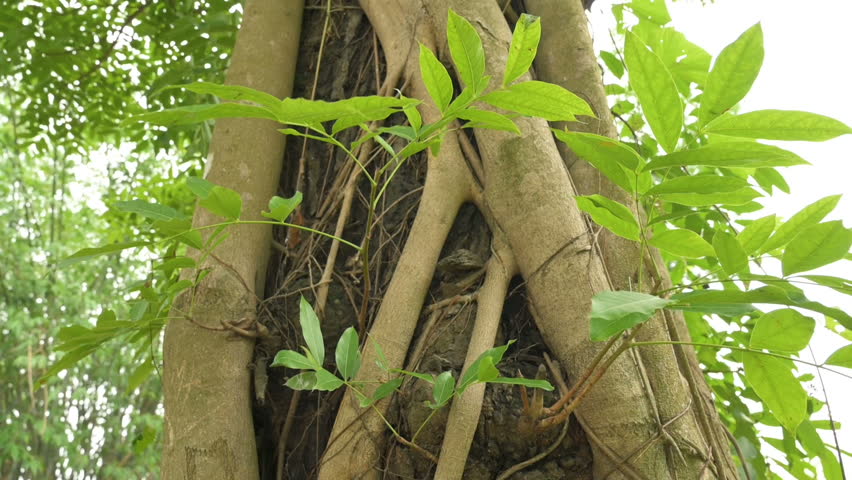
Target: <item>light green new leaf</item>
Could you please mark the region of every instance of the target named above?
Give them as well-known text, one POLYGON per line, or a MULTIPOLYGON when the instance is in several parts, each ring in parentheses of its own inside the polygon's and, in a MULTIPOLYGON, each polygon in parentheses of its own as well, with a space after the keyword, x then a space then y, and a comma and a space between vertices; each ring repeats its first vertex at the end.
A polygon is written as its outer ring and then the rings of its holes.
POLYGON ((281 350, 276 355, 271 365, 269 366, 274 367, 283 366, 288 368, 302 370, 315 370, 321 366, 313 362, 307 357, 295 351, 289 350, 281 350))
POLYGON ((499 372, 495 366, 492 357, 483 357, 482 361, 479 365, 477 375, 477 381, 485 383, 485 382, 489 382, 499 377, 499 372))
POLYGON ((630 147, 609 138, 595 135, 552 129, 557 139, 565 143, 580 157, 591 164, 601 172, 614 183, 626 191, 631 193, 636 190, 636 186, 631 180, 632 174, 623 168, 624 164, 638 166, 642 160, 630 147), (630 161, 632 156, 635 161, 630 161))
POLYGON ((504 74, 502 85, 507 86, 528 71, 536 55, 541 33, 541 23, 539 17, 523 13, 516 23, 509 52, 509 56, 504 74))
POLYGON ((663 62, 655 53, 651 52, 641 39, 629 31, 626 36, 624 55, 631 84, 638 97, 644 113, 654 135, 662 147, 668 152, 674 152, 683 126, 683 107, 677 87, 670 73, 663 62))
POLYGON ((487 84, 483 84, 485 69, 485 57, 481 39, 473 26, 465 19, 450 9, 448 13, 447 35, 450 52, 456 68, 463 83, 477 93, 482 91, 487 84))
POLYGON ((852 295, 852 280, 833 276, 819 275, 804 275, 803 277, 818 284, 832 289, 840 293, 848 295, 852 295))
POLYGON ((825 364, 838 366, 852 369, 852 344, 840 348, 830 355, 825 364))
POLYGON ((210 94, 225 100, 240 101, 249 101, 263 106, 273 110, 280 106, 281 100, 274 96, 267 93, 244 86, 234 85, 224 85, 207 82, 196 82, 198 83, 170 86, 162 90, 170 89, 181 88, 200 94, 210 94))
POLYGON ((734 141, 730 142, 712 143, 708 145, 693 149, 673 153, 655 158, 643 170, 648 171, 663 168, 699 165, 721 167, 742 167, 751 168, 789 166, 807 164, 805 160, 792 152, 773 146, 747 141, 734 141))
POLYGON ((435 103, 442 112, 446 110, 452 98, 454 92, 451 78, 446 68, 429 48, 420 43, 420 56, 419 60, 421 73, 424 83, 430 95, 435 103))
POLYGON ((315 390, 317 382, 317 377, 316 373, 311 371, 312 372, 302 372, 294 376, 289 378, 285 384, 285 386, 294 390, 315 390))
POLYGON ((748 257, 743 248, 735 236, 729 233, 722 231, 718 231, 714 234, 713 241, 713 247, 716 253, 716 256, 727 274, 732 275, 747 268, 748 264, 748 257))
POLYGON ((370 405, 390 395, 400 387, 403 381, 403 377, 397 377, 380 385, 374 392, 372 398, 361 398, 359 403, 362 408, 370 405))
POLYGON ((621 61, 616 55, 611 52, 607 51, 601 51, 600 54, 601 58, 604 62, 611 73, 620 79, 624 73, 624 66, 621 61))
POLYGON ((844 227, 840 220, 813 225, 797 234, 787 246, 782 257, 782 271, 785 276, 795 273, 814 269, 842 259, 849 251, 852 246, 852 231, 844 227))
POLYGON ((661 183, 647 191, 644 195, 658 195, 663 200, 690 206, 704 206, 717 204, 736 205, 742 205, 760 196, 758 192, 748 186, 748 182, 742 179, 734 177, 724 177, 716 175, 699 175, 672 178, 661 183))
POLYGON ((291 198, 284 198, 277 196, 273 196, 269 201, 269 212, 262 212, 262 216, 276 220, 283 223, 302 201, 302 192, 296 192, 291 198))
POLYGON ((309 302, 302 296, 300 300, 300 324, 307 347, 320 366, 323 366, 325 351, 323 337, 318 317, 309 302))
POLYGON ((656 311, 668 305, 672 301, 663 298, 638 292, 626 291, 606 291, 596 294, 592 299, 590 335, 592 341, 604 341, 651 318, 656 311))
POLYGON ((344 381, 327 370, 321 368, 316 371, 316 382, 315 389, 325 391, 333 391, 343 385, 344 381))
POLYGON ((538 388, 547 391, 553 391, 554 389, 553 385, 549 382, 545 380, 521 378, 516 378, 498 377, 489 381, 489 383, 494 383, 514 385, 520 385, 531 388, 538 388))
POLYGON ((521 133, 516 124, 509 118, 496 112, 484 110, 480 110, 472 107, 469 107, 458 112, 456 116, 464 120, 471 122, 464 127, 482 128, 506 131, 520 135, 521 133))
POLYGON ((332 102, 317 100, 310 100, 303 98, 285 98, 277 112, 279 123, 322 129, 321 122, 336 121, 331 132, 336 133, 346 128, 377 120, 382 120, 395 113, 419 104, 418 100, 403 97, 366 96, 362 97, 354 97, 332 102))
POLYGON ((656 235, 649 240, 649 244, 672 254, 689 258, 701 258, 707 256, 715 256, 715 249, 705 240, 693 231, 685 229, 676 229, 674 230, 668 230, 656 235))
POLYGON ((839 121, 829 117, 813 113, 798 111, 770 110, 761 110, 737 115, 723 116, 709 123, 705 128, 705 132, 738 137, 777 140, 806 141, 825 141, 844 134, 852 134, 852 128, 839 121))
POLYGON ((707 78, 701 100, 699 115, 704 124, 724 113, 739 102, 747 94, 758 75, 764 58, 763 39, 763 33, 759 23, 753 26, 741 35, 736 41, 724 48, 716 60, 707 78))
POLYGON ((458 393, 461 394, 467 387, 476 382, 479 374, 479 369, 481 364, 485 358, 490 358, 491 363, 495 365, 499 364, 508 348, 515 340, 510 340, 506 345, 495 347, 487 350, 480 355, 467 369, 464 373, 458 385, 458 393))
POLYGON ((241 214, 242 204, 242 199, 238 193, 228 188, 216 185, 209 193, 207 197, 199 200, 200 206, 215 214, 230 220, 238 220, 241 214))
POLYGON ((805 316, 793 309, 788 308, 772 311, 761 316, 757 321, 750 338, 749 347, 753 349, 764 349, 781 352, 794 353, 799 352, 807 346, 813 334, 816 323, 812 318, 805 316))
POLYGON ((746 379, 764 403, 784 428, 794 434, 798 426, 807 416, 807 394, 798 379, 792 374, 790 362, 779 358, 753 353, 743 353, 743 360, 746 379))
POLYGON ((361 366, 361 354, 359 348, 359 342, 358 335, 353 327, 349 327, 342 334, 338 342, 335 353, 336 366, 344 380, 350 380, 356 376, 361 366))
POLYGON ((576 115, 594 116, 593 112, 587 103, 581 98, 562 87, 554 84, 538 81, 527 81, 511 85, 507 89, 496 90, 486 95, 480 99, 493 106, 528 116, 540 117, 550 121, 574 121, 576 115))
POLYGON ((121 201, 114 204, 116 208, 124 212, 135 213, 150 219, 165 221, 185 218, 185 215, 170 207, 163 205, 148 202, 138 199, 128 201, 121 201))
POLYGON ((728 193, 706 194, 687 193, 665 194, 659 195, 660 199, 667 202, 696 207, 707 206, 719 204, 735 206, 738 205, 744 205, 762 195, 751 187, 744 187, 728 193))
POLYGON ((664 25, 670 22, 671 18, 667 8, 665 0, 633 0, 627 5, 638 17, 647 19, 659 25, 664 25))
POLYGON ((60 268, 99 256, 111 254, 124 250, 149 245, 149 242, 139 241, 131 241, 117 243, 91 248, 86 248, 79 250, 73 254, 61 260, 57 265, 60 268))
POLYGON ((748 225, 738 234, 737 238, 743 249, 749 255, 758 251, 774 231, 776 223, 776 216, 774 214, 755 220, 748 225))
POLYGON ((455 381, 450 370, 443 372, 437 377, 433 386, 433 394, 434 404, 429 406, 433 408, 439 408, 446 404, 453 395, 455 381))
POLYGON ((785 245, 791 241, 794 237, 804 230, 819 223, 823 218, 835 208, 842 195, 832 195, 823 198, 807 206, 795 214, 788 220, 779 227, 774 235, 760 247, 759 253, 768 252, 785 245))
POLYGON ((639 241, 640 227, 638 222, 630 209, 620 203, 600 195, 595 194, 588 196, 575 196, 579 208, 590 215, 595 223, 606 228, 616 235, 635 241, 639 241))
POLYGON ((173 126, 197 123, 222 118, 257 118, 273 120, 278 120, 276 113, 264 107, 233 103, 222 103, 209 105, 194 105, 141 114, 132 117, 127 120, 145 122, 168 127, 173 126))

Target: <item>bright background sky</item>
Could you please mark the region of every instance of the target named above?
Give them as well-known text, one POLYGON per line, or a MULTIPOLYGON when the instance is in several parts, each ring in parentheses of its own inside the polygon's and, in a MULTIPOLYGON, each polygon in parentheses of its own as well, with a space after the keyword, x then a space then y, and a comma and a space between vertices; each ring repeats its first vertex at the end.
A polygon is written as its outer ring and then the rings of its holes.
MULTIPOLYGON (((765 109, 803 110, 830 116, 852 126, 852 101, 848 90, 852 83, 852 29, 848 26, 852 13, 852 0, 717 0, 704 6, 697 0, 667 2, 673 20, 671 25, 714 56, 752 25, 761 21, 764 34, 765 56, 761 72, 751 91, 741 103, 741 112, 765 109)), ((852 134, 821 143, 797 142, 776 142, 814 164, 780 169, 791 188, 791 195, 776 192, 772 197, 757 199, 767 207, 759 216, 774 213, 786 219, 803 207, 825 196, 841 193, 845 195, 828 220, 842 219, 848 228, 852 222, 852 197, 849 185, 852 180, 852 134)), ((834 419, 846 427, 837 431, 841 448, 852 451, 852 380, 830 373, 822 373, 834 419)), ((596 49, 611 49, 607 28, 614 28, 614 21, 610 9, 612 1, 597 0, 591 9, 596 49)), ((819 326, 812 342, 816 362, 822 362, 835 350, 849 342, 819 326)), ((852 307, 849 297, 827 289, 806 289, 806 294, 814 300, 849 311, 852 307)), ((851 277, 852 262, 843 261, 833 268, 818 269, 812 273, 851 277)), ((826 392, 814 381, 808 393, 824 401, 826 392)), ((848 473, 852 467, 849 456, 843 460, 848 473)), ((822 325, 823 317, 806 312, 822 325)), ((816 418, 828 418, 824 407, 816 418)), ((803 359, 813 361, 806 349, 802 355, 803 359)), ((774 429, 766 429, 770 435, 781 437, 774 429)), ((800 366, 800 373, 814 371, 800 366)), ((833 444, 831 437, 824 434, 825 439, 833 444)))

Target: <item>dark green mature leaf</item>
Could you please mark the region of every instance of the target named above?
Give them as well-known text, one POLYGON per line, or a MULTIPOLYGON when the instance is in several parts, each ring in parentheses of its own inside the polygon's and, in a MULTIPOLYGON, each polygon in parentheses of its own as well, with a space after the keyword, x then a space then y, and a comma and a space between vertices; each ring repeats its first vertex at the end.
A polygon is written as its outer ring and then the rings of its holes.
POLYGON ((763 33, 759 23, 753 26, 741 35, 736 41, 724 48, 716 60, 708 76, 701 99, 700 117, 705 124, 728 110, 735 105, 748 93, 758 74, 762 65, 764 55, 763 44, 763 33))
POLYGON ((541 33, 541 23, 539 17, 523 13, 516 23, 510 47, 509 54, 502 84, 505 87, 517 79, 529 70, 536 55, 541 33))
POLYGON ((285 198, 274 196, 269 200, 269 212, 262 212, 262 216, 276 220, 283 223, 289 216, 302 202, 302 192, 296 192, 291 198, 285 198))
POLYGON ((757 321, 750 338, 749 347, 753 349, 764 349, 781 352, 795 353, 800 351, 808 345, 813 334, 816 323, 812 318, 805 316, 793 309, 788 308, 772 311, 761 316, 757 321))
POLYGON ((317 361, 320 367, 323 365, 325 352, 323 337, 318 317, 309 302, 302 296, 300 299, 300 324, 306 344, 310 352, 317 361))
POLYGON ((420 44, 420 68, 424 83, 430 95, 435 103, 442 112, 446 110, 450 103, 454 92, 452 81, 448 71, 431 50, 422 44, 420 44))
POLYGON ((135 213, 154 220, 166 221, 176 219, 181 219, 187 216, 170 207, 152 202, 148 202, 138 199, 128 201, 121 201, 114 204, 116 208, 124 212, 135 213))
POLYGON ((127 249, 150 245, 150 242, 138 241, 116 243, 92 248, 84 248, 61 260, 57 265, 60 268, 99 256, 111 254, 127 249))
POLYGON ((745 141, 714 143, 694 149, 677 152, 655 158, 643 170, 648 171, 663 168, 699 165, 721 167, 743 167, 750 168, 788 166, 808 164, 805 160, 793 153, 778 147, 745 141))
POLYGON ((713 246, 717 257, 724 270, 727 274, 732 275, 747 268, 748 264, 748 257, 743 248, 735 236, 729 233, 722 231, 718 231, 714 234, 713 241, 713 246))
POLYGON ((590 335, 592 341, 604 341, 651 318, 656 311, 667 306, 672 301, 658 297, 638 292, 624 291, 606 291, 596 294, 592 299, 590 335))
POLYGON ((835 208, 842 195, 832 195, 823 198, 805 207, 794 215, 777 229, 776 233, 770 238, 764 244, 759 250, 759 253, 768 252, 785 245, 801 232, 806 229, 817 224, 829 213, 835 208))
POLYGON ((454 392, 454 386, 455 382, 451 371, 446 371, 438 375, 433 386, 433 395, 434 403, 429 407, 434 408, 439 408, 446 404, 452 396, 454 392))
POLYGON ((233 103, 222 103, 209 105, 194 105, 141 114, 131 117, 127 121, 135 121, 146 122, 164 126, 173 126, 197 123, 222 118, 257 118, 273 120, 277 120, 276 113, 264 107, 233 103))
POLYGON ((781 424, 790 432, 795 433, 798 426, 807 416, 807 394, 791 371, 791 365, 789 361, 770 356, 753 353, 743 353, 743 360, 746 379, 764 403, 781 424))
POLYGON ((754 221, 748 225, 738 234, 737 239, 747 254, 752 254, 758 251, 770 236, 774 230, 776 223, 776 219, 774 214, 773 214, 754 221))
POLYGON ((353 327, 349 327, 342 334, 338 342, 335 353, 336 366, 344 380, 350 380, 356 376, 361 366, 361 355, 359 345, 358 335, 353 327))
POLYGON ((575 198, 580 209, 589 214, 594 222, 606 228, 615 234, 633 241, 639 241, 640 227, 638 222, 630 209, 621 204, 603 196, 597 194, 588 196, 576 196, 575 198))
POLYGON ((614 183, 628 192, 636 192, 636 186, 631 180, 632 175, 624 170, 623 165, 633 165, 635 169, 643 160, 630 147, 609 138, 595 135, 552 129, 557 139, 564 142, 580 157, 590 163, 614 183))
POLYGON ((592 110, 584 100, 561 86, 539 81, 527 81, 514 84, 505 89, 493 91, 481 98, 482 101, 496 107, 529 116, 540 117, 550 121, 572 121, 576 119, 575 115, 595 116, 592 110))
POLYGON ((465 127, 483 128, 506 131, 520 135, 521 133, 518 127, 510 118, 495 112, 477 109, 469 107, 458 112, 456 116, 464 120, 468 120, 470 123, 465 125, 465 127))
POLYGON ((315 370, 321 366, 313 362, 307 357, 295 351, 289 350, 281 350, 276 355, 270 367, 276 367, 281 366, 293 369, 304 370, 315 370))
POLYGON ((841 260, 849 251, 852 246, 852 231, 844 227, 840 220, 818 224, 810 227, 797 234, 787 246, 782 257, 782 271, 785 276, 804 271, 810 270, 841 260))
POLYGON ((678 256, 682 256, 690 258, 698 258, 715 255, 715 251, 709 243, 693 231, 685 229, 677 229, 673 230, 668 230, 656 235, 649 240, 649 244, 678 256))
POLYGON ((646 118, 656 138, 664 149, 668 152, 674 152, 683 126, 683 107, 678 90, 666 66, 655 53, 651 52, 640 38, 629 31, 626 36, 624 56, 630 78, 630 83, 636 92, 646 118))
POLYGON ((852 369, 852 344, 840 348, 830 355, 825 364, 838 366, 852 369))
POLYGON ((831 139, 844 134, 852 134, 852 128, 837 120, 823 115, 800 111, 768 110, 761 110, 737 115, 723 116, 709 123, 705 128, 705 132, 738 137, 778 140, 823 141, 831 139))
POLYGON ((473 26, 465 19, 449 9, 448 14, 447 35, 449 48, 454 64, 463 83, 477 93, 482 91, 487 85, 485 78, 485 57, 481 39, 473 26))

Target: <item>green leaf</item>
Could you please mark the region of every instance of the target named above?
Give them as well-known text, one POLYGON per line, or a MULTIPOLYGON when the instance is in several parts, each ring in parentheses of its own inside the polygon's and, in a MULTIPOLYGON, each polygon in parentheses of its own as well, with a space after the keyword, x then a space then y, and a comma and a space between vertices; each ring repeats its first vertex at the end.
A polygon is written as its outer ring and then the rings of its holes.
POLYGON ((517 79, 528 71, 536 55, 541 35, 541 23, 539 17, 523 13, 516 23, 510 47, 509 54, 502 84, 505 87, 517 79))
POLYGON ((434 404, 430 406, 433 408, 439 408, 446 404, 452 396, 454 391, 454 379, 450 370, 443 372, 437 377, 433 386, 433 394, 434 404))
POLYGON ((430 384, 434 384, 435 380, 434 376, 430 374, 409 371, 401 369, 391 369, 390 371, 394 373, 398 373, 416 378, 426 382, 430 384))
POLYGON ((800 111, 768 110, 762 110, 736 115, 723 116, 709 123, 705 128, 705 132, 738 137, 777 140, 808 141, 825 141, 846 134, 852 134, 852 128, 837 120, 823 115, 800 111))
POLYGON ((463 83, 475 92, 481 92, 487 84, 483 84, 485 76, 485 56, 480 37, 473 26, 465 19, 449 9, 448 14, 447 35, 449 48, 454 64, 463 83))
POLYGON ((138 214, 142 216, 156 220, 166 221, 176 219, 182 219, 187 216, 170 207, 154 203, 147 202, 143 200, 136 199, 129 201, 121 201, 114 204, 121 211, 138 214))
POLYGON ((812 318, 805 316, 793 309, 788 308, 772 311, 759 317, 751 335, 749 347, 753 349, 765 349, 775 351, 793 353, 799 352, 807 346, 814 332, 815 322, 812 318))
POLYGON ((128 384, 125 390, 125 394, 131 394, 148 379, 155 369, 154 365, 150 358, 147 358, 143 363, 137 366, 128 378, 128 384))
POLYGON ((764 58, 763 39, 763 33, 759 22, 745 32, 735 41, 723 49, 716 60, 707 78, 701 100, 699 115, 704 124, 724 113, 734 106, 747 94, 758 75, 764 58))
POLYGON ((639 241, 640 235, 640 227, 638 222, 631 210, 622 204, 600 195, 595 195, 586 196, 576 196, 575 198, 580 209, 590 215, 595 223, 606 228, 617 235, 635 241, 639 241))
POLYGON ((804 230, 819 223, 823 218, 835 208, 842 195, 832 195, 823 198, 807 206, 795 214, 778 228, 775 234, 760 248, 759 253, 768 252, 785 245, 791 241, 794 237, 804 230))
POLYGON ((631 169, 637 168, 644 162, 633 149, 622 143, 612 139, 598 135, 552 129, 557 139, 567 144, 579 157, 588 162, 601 172, 614 183, 626 191, 631 193, 636 191, 636 186, 631 179, 633 175, 625 171, 624 167, 631 169))
POLYGON ((779 358, 753 353, 743 353, 743 359, 745 378, 778 421, 791 433, 795 433, 798 426, 807 416, 807 394, 798 379, 792 374, 790 362, 779 358))
POLYGON ((269 200, 269 212, 262 212, 262 216, 276 220, 283 223, 289 216, 301 203, 303 198, 301 192, 296 192, 291 198, 285 198, 274 196, 269 200))
POLYGON ((664 149, 668 152, 674 152, 683 126, 683 107, 678 90, 670 73, 660 58, 654 53, 650 51, 641 39, 631 32, 627 32, 624 55, 631 84, 638 97, 644 113, 654 135, 664 149))
POLYGON ((361 398, 360 403, 360 407, 366 407, 376 402, 389 396, 400 387, 403 381, 403 377, 398 377, 380 385, 374 392, 372 398, 361 398))
POLYGON ((346 128, 377 120, 382 120, 395 113, 420 103, 420 101, 403 97, 364 96, 350 98, 333 102, 300 98, 285 98, 278 113, 280 123, 307 127, 321 130, 321 122, 335 121, 332 131, 332 135, 346 128))
POLYGON ((804 275, 803 277, 818 284, 832 289, 840 293, 848 295, 852 295, 852 280, 838 277, 822 275, 804 275))
POLYGON ((166 261, 160 264, 155 265, 153 269, 162 270, 169 273, 177 269, 192 268, 196 268, 196 263, 195 259, 185 256, 179 256, 166 261))
POLYGON ((601 51, 600 55, 610 72, 618 78, 622 78, 624 71, 624 66, 621 61, 616 55, 611 52, 607 51, 601 51))
POLYGON ((318 365, 322 366, 324 362, 325 348, 319 320, 314 310, 308 301, 302 296, 300 299, 300 324, 305 341, 309 351, 317 361, 318 365))
POLYGON ((499 377, 499 372, 495 366, 492 357, 484 357, 482 361, 479 365, 477 376, 477 381, 482 382, 489 382, 499 377))
POLYGON ((359 342, 358 335, 353 327, 349 327, 342 334, 338 342, 335 353, 336 366, 344 380, 350 380, 356 376, 361 366, 361 354, 359 348, 359 342))
POLYGON ((149 242, 138 241, 125 242, 115 243, 98 247, 90 248, 84 248, 65 258, 58 262, 57 267, 61 268, 86 260, 96 257, 115 253, 127 249, 150 245, 149 242))
POLYGON ((325 391, 331 391, 335 390, 344 384, 343 380, 326 370, 321 368, 316 371, 316 382, 315 389, 325 391))
POLYGON ((825 364, 832 365, 849 368, 852 368, 852 344, 840 348, 830 355, 828 359, 825 362, 825 364))
POLYGON ((294 390, 312 390, 316 389, 317 381, 317 374, 312 371, 308 372, 302 372, 288 379, 284 385, 294 390))
POLYGON ((497 377, 497 378, 490 380, 489 383, 494 383, 516 385, 521 385, 526 387, 542 389, 546 391, 553 391, 554 389, 553 385, 549 382, 545 380, 518 378, 497 377))
POLYGON ((698 258, 715 255, 715 251, 711 245, 700 236, 691 230, 683 229, 676 229, 674 230, 668 230, 658 234, 649 240, 649 244, 673 254, 679 256, 690 258, 698 258))
POLYGON ((495 107, 518 113, 527 116, 540 117, 550 121, 576 121, 575 115, 585 115, 594 117, 594 113, 584 100, 562 87, 554 84, 538 81, 527 81, 514 84, 504 89, 494 91, 482 97, 482 101, 495 107))
POLYGON ((782 271, 785 276, 800 272, 814 269, 841 260, 849 251, 852 246, 852 231, 844 227, 840 220, 823 223, 809 227, 794 237, 785 249, 782 259, 782 271))
POLYGON ((659 25, 664 25, 670 22, 671 18, 668 11, 665 0, 633 0, 628 5, 629 7, 637 16, 648 20, 659 25))
MULTIPOLYGON (((422 117, 419 111, 416 106, 410 106, 403 109, 403 112, 408 120, 410 125, 414 132, 414 137, 422 126, 422 117)), ((353 144, 352 149, 356 148, 353 144)))
POLYGON ((658 297, 638 292, 624 291, 606 291, 596 294, 592 299, 590 335, 592 341, 604 341, 651 318, 656 311, 668 305, 672 301, 658 297))
POLYGON ((167 127, 197 123, 220 118, 257 118, 273 120, 277 120, 276 114, 267 108, 251 105, 232 103, 219 103, 221 104, 187 106, 142 114, 131 117, 128 121, 146 122, 167 127))
POLYGON ((477 109, 470 107, 460 111, 455 116, 464 120, 471 122, 464 127, 482 128, 506 131, 520 135, 521 132, 515 123, 509 118, 501 114, 495 112, 477 109))
POLYGON ((789 166, 807 164, 805 160, 792 152, 773 146, 747 141, 734 141, 728 142, 713 143, 697 148, 673 153, 663 156, 657 157, 645 166, 644 170, 649 171, 663 168, 699 165, 718 167, 740 167, 751 168, 789 166))
POLYGON ((68 352, 59 360, 51 366, 43 376, 39 378, 37 382, 39 388, 45 384, 48 379, 71 367, 95 351, 98 347, 98 345, 85 345, 68 352))
POLYGON ((384 353, 380 345, 376 341, 371 339, 373 344, 374 349, 377 357, 376 364, 380 369, 387 372, 389 369, 389 365, 384 353))
POLYGON ((421 74, 425 85, 431 97, 441 112, 445 112, 449 105, 454 92, 452 81, 448 71, 431 50, 422 44, 420 44, 420 55, 419 59, 421 74))
POLYGON ((692 176, 676 177, 665 181, 648 190, 644 195, 659 195, 660 199, 674 203, 691 206, 705 206, 717 204, 740 205, 747 203, 753 199, 760 196, 758 192, 748 186, 748 182, 740 178, 715 175, 698 175, 692 176))
POLYGON ((749 255, 758 251, 764 244, 774 230, 776 222, 775 214, 773 214, 754 221, 748 225, 738 234, 737 238, 743 249, 749 255))
POLYGON ((304 355, 292 350, 281 350, 276 355, 270 367, 277 367, 281 366, 293 369, 302 370, 315 370, 321 367, 320 366, 304 355))
POLYGON ((224 85, 207 82, 198 82, 196 83, 171 86, 163 89, 182 88, 200 94, 210 94, 225 100, 240 101, 249 101, 263 106, 273 110, 280 106, 281 100, 274 96, 267 93, 244 86, 234 85, 224 85))
POLYGON ((729 233, 722 231, 718 231, 714 234, 713 241, 713 247, 716 253, 716 256, 727 274, 732 275, 747 268, 748 264, 748 257, 743 248, 735 236, 729 233))
POLYGON ((497 365, 502 360, 503 356, 508 348, 515 340, 511 340, 505 345, 496 347, 489 349, 484 352, 465 370, 457 389, 460 395, 467 387, 476 382, 479 374, 479 370, 481 363, 488 357, 493 365, 497 365))
POLYGON ((209 193, 207 197, 198 201, 200 206, 215 214, 223 217, 229 220, 238 220, 241 214, 242 206, 242 200, 239 194, 235 191, 228 188, 216 185, 209 193))

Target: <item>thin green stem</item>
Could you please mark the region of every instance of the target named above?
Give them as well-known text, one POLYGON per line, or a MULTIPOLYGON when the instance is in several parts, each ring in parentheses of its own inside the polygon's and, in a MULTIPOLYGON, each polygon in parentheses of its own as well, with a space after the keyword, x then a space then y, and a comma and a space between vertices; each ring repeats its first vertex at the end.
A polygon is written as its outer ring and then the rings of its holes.
POLYGON ((435 414, 439 409, 440 408, 433 408, 432 411, 422 423, 414 434, 411 439, 411 441, 413 444, 416 440, 416 439, 422 430, 428 423, 435 414))

